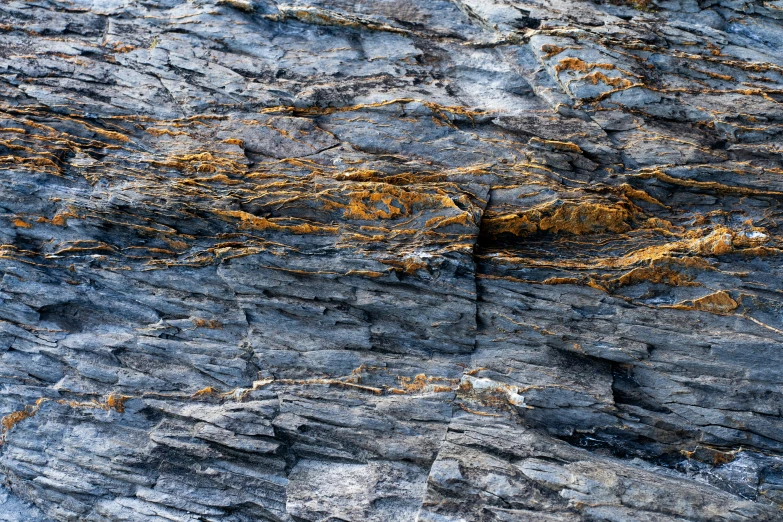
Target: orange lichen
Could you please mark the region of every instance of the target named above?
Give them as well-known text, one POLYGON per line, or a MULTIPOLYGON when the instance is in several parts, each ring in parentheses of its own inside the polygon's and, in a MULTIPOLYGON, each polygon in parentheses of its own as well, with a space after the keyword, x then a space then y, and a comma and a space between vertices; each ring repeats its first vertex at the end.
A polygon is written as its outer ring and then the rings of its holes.
POLYGON ((484 412, 472 409, 468 407, 462 403, 456 403, 462 410, 475 415, 490 417, 500 417, 500 414, 494 413, 484 412))
POLYGON ((27 222, 20 218, 14 218, 12 222, 15 227, 22 228, 31 228, 32 226, 31 224, 27 222))
POLYGON ((0 419, 0 426, 2 426, 0 437, 0 445, 4 444, 8 431, 10 430, 20 422, 35 415, 38 411, 43 403, 50 399, 42 398, 36 400, 35 405, 26 405, 23 410, 14 411, 5 416, 0 419))
POLYGON ((339 194, 348 199, 344 204, 341 197, 327 202, 330 207, 345 208, 344 217, 348 219, 357 219, 374 221, 392 219, 409 216, 415 211, 427 208, 434 208, 459 209, 451 198, 444 194, 431 194, 384 183, 358 182, 358 187, 339 194))
POLYGON ((555 71, 558 73, 565 71, 587 72, 589 70, 596 68, 600 68, 608 70, 616 69, 614 65, 607 63, 597 63, 591 64, 575 57, 566 57, 559 61, 559 63, 555 65, 555 71))
POLYGON ((27 409, 24 410, 16 411, 9 414, 5 416, 0 419, 0 423, 6 431, 11 429, 17 424, 23 420, 28 418, 34 414, 31 411, 27 409))
POLYGON ((605 286, 609 289, 614 290, 621 287, 647 282, 655 284, 664 284, 675 287, 682 286, 699 286, 699 283, 693 282, 691 277, 666 267, 649 266, 651 267, 641 267, 635 268, 617 278, 606 281, 605 286))
POLYGON ((389 259, 381 260, 381 263, 394 267, 395 271, 410 274, 414 274, 420 270, 425 270, 430 266, 424 261, 414 257, 409 257, 401 260, 389 259))
POLYGON ((240 227, 245 228, 251 228, 256 230, 282 231, 297 234, 323 233, 334 234, 340 230, 337 226, 327 226, 318 224, 304 223, 293 225, 278 224, 279 219, 259 217, 244 211, 214 210, 213 213, 222 216, 237 218, 240 220, 240 227))
POLYGON ((547 59, 560 53, 566 50, 566 48, 562 47, 552 44, 543 44, 540 50, 544 53, 543 58, 547 59))
POLYGON ((423 374, 418 374, 412 379, 408 377, 400 377, 399 379, 402 386, 405 392, 409 393, 413 393, 418 392, 423 390, 427 383, 427 375, 423 374))
POLYGON ((498 216, 487 216, 483 219, 482 224, 483 231, 493 236, 498 236, 502 234, 510 234, 516 236, 525 236, 535 234, 538 230, 538 222, 541 217, 529 212, 521 214, 506 214, 498 216))
POLYGON ((145 131, 156 136, 160 136, 164 135, 173 136, 187 135, 187 133, 182 131, 172 131, 168 129, 148 128, 145 131))
POLYGON ((222 323, 217 320, 208 320, 200 318, 193 318, 192 323, 197 327, 212 329, 222 329, 222 323))
POLYGON ((106 404, 107 408, 112 409, 120 413, 124 413, 125 410, 124 403, 132 397, 122 395, 110 394, 106 400, 106 404))
MULTIPOLYGON (((754 238, 742 233, 738 233, 725 226, 718 226, 705 234, 705 230, 697 230, 689 231, 682 240, 643 248, 632 252, 619 258, 601 259, 595 261, 602 266, 616 268, 624 267, 643 262, 651 263, 660 260, 671 259, 674 254, 681 254, 701 256, 718 256, 736 252, 738 248, 743 248, 761 244, 766 240, 764 236, 754 238)), ((692 261, 696 267, 706 267, 706 262, 693 257, 692 261)), ((683 259, 678 263, 685 263, 683 259)))
POLYGON ((456 390, 458 397, 463 400, 472 402, 476 404, 498 410, 508 410, 516 406, 525 406, 524 399, 519 393, 523 392, 529 389, 540 387, 534 386, 522 389, 517 386, 482 378, 476 378, 465 375, 456 390))
POLYGON ((394 394, 407 394, 423 392, 429 389, 435 392, 439 392, 452 391, 452 387, 458 383, 458 379, 453 379, 442 377, 427 376, 426 374, 422 373, 416 375, 412 378, 403 376, 399 376, 400 388, 391 388, 387 391, 394 394), (448 383, 448 385, 442 384, 432 384, 437 382, 448 383))
POLYGON ((607 232, 622 233, 629 231, 633 227, 628 223, 635 214, 623 204, 610 204, 583 202, 557 202, 516 213, 499 215, 486 214, 482 222, 484 232, 496 237, 502 234, 512 234, 518 236, 526 236, 541 232, 556 234, 563 233, 578 235, 607 232))
POLYGON ((477 116, 490 114, 490 111, 481 111, 469 109, 461 106, 444 106, 434 102, 413 98, 398 98, 380 102, 360 104, 343 107, 309 107, 305 108, 293 107, 273 107, 261 110, 262 113, 292 113, 296 115, 305 115, 309 116, 318 115, 326 115, 344 112, 351 112, 371 108, 378 108, 398 104, 402 105, 412 103, 418 103, 428 108, 432 113, 438 123, 449 123, 450 121, 446 113, 464 116, 472 120, 477 116))
POLYGON ((449 217, 439 216, 428 220, 424 223, 426 228, 440 228, 455 224, 464 226, 468 226, 474 224, 473 216, 469 212, 464 212, 458 215, 449 217))
POLYGON ((594 85, 596 85, 600 82, 613 87, 627 88, 633 85, 633 82, 625 78, 617 77, 609 77, 605 74, 599 71, 595 71, 583 77, 584 80, 588 81, 594 85))
POLYGON ((738 308, 739 304, 725 291, 719 291, 691 301, 687 301, 673 305, 672 308, 683 310, 691 310, 704 311, 720 315, 729 314, 738 308))
POLYGON ((574 234, 585 234, 609 231, 617 233, 626 232, 631 228, 626 222, 631 216, 630 212, 619 206, 612 207, 600 204, 586 203, 582 204, 566 204, 557 209, 553 215, 542 218, 538 227, 543 231, 554 233, 564 232, 574 234))
POLYGON ((67 226, 67 222, 68 218, 75 218, 80 217, 76 213, 71 210, 63 211, 57 213, 49 222, 54 225, 63 227, 67 226))
POLYGON ((581 279, 572 277, 549 277, 541 283, 548 285, 573 284, 579 284, 583 281, 581 279))
POLYGON ((206 387, 199 390, 192 394, 191 398, 199 398, 209 396, 220 396, 220 391, 213 387, 206 387))
POLYGON ((554 140, 548 140, 535 137, 530 139, 530 144, 535 144, 544 145, 554 150, 565 152, 570 152, 578 154, 582 154, 582 149, 577 145, 573 143, 554 140))
POLYGON ((121 42, 116 42, 113 46, 112 48, 113 52, 118 53, 126 53, 135 50, 137 47, 133 45, 129 45, 124 44, 121 42))

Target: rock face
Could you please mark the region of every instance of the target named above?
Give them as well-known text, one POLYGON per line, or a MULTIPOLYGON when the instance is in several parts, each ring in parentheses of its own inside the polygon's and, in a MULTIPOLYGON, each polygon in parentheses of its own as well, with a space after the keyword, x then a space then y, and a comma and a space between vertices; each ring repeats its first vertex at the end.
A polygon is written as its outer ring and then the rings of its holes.
POLYGON ((783 521, 783 169, 783 2, 730 0, 290 0, 7 0, 0 4, 0 375, 0 520, 17 522, 374 521, 783 521))

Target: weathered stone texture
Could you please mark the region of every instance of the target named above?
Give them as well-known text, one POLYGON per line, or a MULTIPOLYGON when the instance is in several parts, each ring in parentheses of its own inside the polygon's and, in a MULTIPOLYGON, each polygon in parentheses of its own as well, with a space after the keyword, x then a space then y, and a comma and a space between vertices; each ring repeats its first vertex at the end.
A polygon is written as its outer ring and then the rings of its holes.
POLYGON ((0 520, 9 522, 494 521, 783 521, 783 169, 783 2, 730 0, 323 0, 10 0, 0 3, 0 480, 0 520))

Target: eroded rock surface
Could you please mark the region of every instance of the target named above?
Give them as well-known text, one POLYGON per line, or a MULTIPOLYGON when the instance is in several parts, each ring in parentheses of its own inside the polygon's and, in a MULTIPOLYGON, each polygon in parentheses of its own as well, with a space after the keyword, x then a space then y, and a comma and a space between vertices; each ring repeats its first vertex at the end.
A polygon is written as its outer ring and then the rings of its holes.
POLYGON ((781 239, 783 183, 783 2, 735 0, 372 0, 221 0, 9 0, 0 4, 0 410, 2 418, 0 521, 429 521, 783 521, 783 273, 781 239))

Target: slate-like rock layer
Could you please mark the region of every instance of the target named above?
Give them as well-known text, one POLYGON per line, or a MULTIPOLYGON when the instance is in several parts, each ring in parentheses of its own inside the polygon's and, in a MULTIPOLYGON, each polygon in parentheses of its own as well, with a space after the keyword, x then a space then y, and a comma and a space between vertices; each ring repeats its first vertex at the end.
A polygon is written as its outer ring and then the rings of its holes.
POLYGON ((0 410, 2 421, 0 521, 221 521, 783 521, 783 273, 781 239, 783 181, 783 2, 730 0, 289 0, 9 0, 0 4, 0 410))

